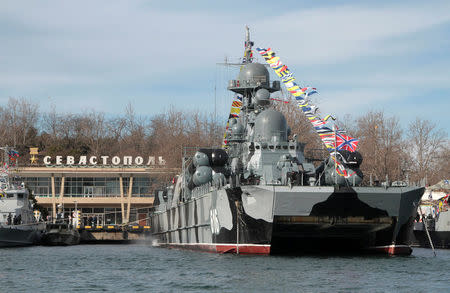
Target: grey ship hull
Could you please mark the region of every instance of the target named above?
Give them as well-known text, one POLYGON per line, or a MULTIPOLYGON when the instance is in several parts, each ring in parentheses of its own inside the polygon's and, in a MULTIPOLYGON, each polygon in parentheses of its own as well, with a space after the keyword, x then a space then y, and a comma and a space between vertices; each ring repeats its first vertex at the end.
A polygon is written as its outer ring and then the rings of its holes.
POLYGON ((31 227, 21 226, 23 227, 15 226, 2 226, 0 229, 0 247, 5 247, 24 246, 33 245, 39 243, 41 235, 42 230, 35 227, 31 227))
POLYGON ((178 248, 184 248, 223 253, 228 252, 246 254, 272 254, 345 251, 352 252, 377 252, 389 254, 410 254, 412 250, 409 245, 409 237, 412 231, 416 206, 425 189, 410 187, 359 187, 347 188, 292 186, 249 186, 217 189, 213 187, 194 199, 176 204, 162 203, 152 215, 152 233, 159 245, 178 248))

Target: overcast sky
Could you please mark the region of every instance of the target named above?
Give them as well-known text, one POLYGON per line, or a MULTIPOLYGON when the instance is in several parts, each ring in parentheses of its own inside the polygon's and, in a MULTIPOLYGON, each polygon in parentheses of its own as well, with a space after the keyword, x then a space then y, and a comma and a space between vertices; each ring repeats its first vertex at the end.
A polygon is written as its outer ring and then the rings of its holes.
POLYGON ((242 55, 245 25, 249 25, 256 46, 273 48, 295 75, 300 84, 316 87, 319 91, 318 102, 322 113, 333 113, 341 117, 348 113, 355 117, 369 110, 383 110, 389 115, 397 115, 404 126, 417 116, 438 123, 443 128, 450 126, 450 1, 257 1, 244 4, 238 1, 183 1, 2 1, 0 5, 0 105, 5 105, 9 97, 24 97, 39 103, 41 111, 46 111, 53 104, 59 112, 80 112, 92 109, 110 114, 120 114, 130 101, 140 115, 151 115, 161 113, 171 105, 184 109, 198 109, 208 113, 214 112, 215 104, 219 114, 229 111, 231 95, 226 93, 226 81, 235 74, 235 70, 218 65, 226 57, 232 60, 242 55))

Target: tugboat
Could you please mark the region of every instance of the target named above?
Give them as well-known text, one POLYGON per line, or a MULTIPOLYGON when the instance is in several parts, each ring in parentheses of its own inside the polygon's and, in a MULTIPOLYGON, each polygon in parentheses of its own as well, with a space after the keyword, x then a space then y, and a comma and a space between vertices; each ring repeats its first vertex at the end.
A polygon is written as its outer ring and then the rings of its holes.
POLYGON ((291 135, 285 116, 274 108, 270 95, 280 90, 280 81, 270 82, 269 72, 265 65, 252 61, 252 45, 247 27, 244 58, 238 78, 229 82, 228 89, 236 94, 237 115, 230 115, 225 145, 221 148, 199 148, 192 157, 186 149, 181 172, 166 189, 158 191, 155 197, 155 207, 151 217, 152 234, 156 245, 173 248, 181 248, 221 253, 254 254, 300 254, 312 252, 365 252, 395 255, 409 255, 412 251, 408 241, 412 229, 417 204, 424 191, 423 187, 361 186, 363 175, 360 169, 362 158, 359 152, 336 148, 336 130, 332 154, 317 168, 304 157, 305 144, 297 141, 301 134, 291 135))
POLYGON ((6 147, 1 147, 5 152, 5 161, 2 168, 0 176, 0 247, 24 246, 38 244, 45 228, 45 223, 41 222, 37 222, 34 216, 32 203, 29 199, 29 192, 25 187, 24 183, 18 178, 9 175, 10 170, 8 157, 18 152, 6 147))

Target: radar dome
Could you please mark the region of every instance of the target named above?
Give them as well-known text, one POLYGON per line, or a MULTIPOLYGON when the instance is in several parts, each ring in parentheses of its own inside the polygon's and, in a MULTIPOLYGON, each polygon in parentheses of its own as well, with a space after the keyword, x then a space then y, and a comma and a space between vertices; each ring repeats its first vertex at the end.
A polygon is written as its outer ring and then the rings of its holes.
POLYGON ((275 110, 271 109, 267 109, 262 112, 256 117, 255 122, 255 138, 260 141, 287 141, 287 137, 288 127, 286 120, 283 114, 275 110))
POLYGON ((265 66, 259 63, 249 63, 244 66, 240 71, 238 79, 242 86, 243 85, 252 83, 259 83, 260 85, 269 86, 270 79, 268 70, 265 66))
POLYGON ((268 90, 263 88, 262 88, 258 90, 257 91, 255 95, 255 103, 260 106, 266 106, 270 104, 270 94, 268 90))

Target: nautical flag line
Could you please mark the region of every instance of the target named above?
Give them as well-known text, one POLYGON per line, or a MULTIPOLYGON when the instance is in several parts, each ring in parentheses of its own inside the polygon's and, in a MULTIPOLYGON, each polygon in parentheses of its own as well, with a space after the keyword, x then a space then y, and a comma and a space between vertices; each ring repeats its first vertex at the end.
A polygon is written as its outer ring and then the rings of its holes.
POLYGON ((297 100, 297 105, 306 116, 321 139, 327 149, 331 154, 332 159, 337 163, 336 171, 338 174, 347 178, 353 175, 348 173, 343 165, 340 164, 336 158, 336 151, 343 150, 355 151, 359 142, 359 140, 343 134, 346 132, 338 129, 334 122, 334 117, 328 114, 323 120, 318 113, 318 107, 312 104, 308 98, 313 94, 317 93, 316 88, 310 87, 300 87, 296 82, 296 80, 293 74, 289 69, 280 59, 271 48, 267 49, 263 48, 255 48, 259 53, 276 73, 286 87, 288 91, 297 100), (333 120, 334 127, 326 126, 333 120))
POLYGON ((286 65, 282 63, 282 62, 272 49, 255 48, 280 78, 290 94, 295 97, 298 106, 308 119, 320 137, 326 148, 329 152, 333 152, 335 149, 335 142, 336 144, 336 149, 343 149, 355 151, 359 141, 356 139, 345 135, 341 135, 341 131, 336 131, 337 135, 335 138, 335 132, 332 127, 326 126, 332 116, 328 114, 323 120, 318 113, 318 107, 312 104, 308 98, 317 92, 316 88, 310 87, 300 87, 296 82, 296 80, 293 74, 286 65))

